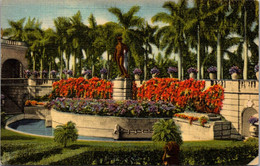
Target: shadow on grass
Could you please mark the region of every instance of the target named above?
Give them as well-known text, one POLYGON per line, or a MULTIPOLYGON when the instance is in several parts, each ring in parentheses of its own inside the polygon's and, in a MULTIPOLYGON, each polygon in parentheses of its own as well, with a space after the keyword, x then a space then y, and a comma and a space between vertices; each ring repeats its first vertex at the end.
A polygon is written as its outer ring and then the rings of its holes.
POLYGON ((89 145, 79 144, 73 144, 66 147, 68 149, 74 150, 84 147, 91 147, 89 145))
POLYGON ((34 140, 35 138, 23 136, 17 136, 13 135, 11 136, 1 136, 1 140, 34 140))

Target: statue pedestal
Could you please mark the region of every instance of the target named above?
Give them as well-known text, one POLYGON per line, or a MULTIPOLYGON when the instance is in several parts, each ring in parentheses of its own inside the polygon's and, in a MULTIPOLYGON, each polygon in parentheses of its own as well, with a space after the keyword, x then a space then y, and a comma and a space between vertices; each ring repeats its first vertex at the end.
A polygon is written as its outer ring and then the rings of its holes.
POLYGON ((132 84, 130 79, 128 78, 116 78, 116 79, 112 81, 113 85, 113 99, 116 100, 123 100, 132 99, 132 84))

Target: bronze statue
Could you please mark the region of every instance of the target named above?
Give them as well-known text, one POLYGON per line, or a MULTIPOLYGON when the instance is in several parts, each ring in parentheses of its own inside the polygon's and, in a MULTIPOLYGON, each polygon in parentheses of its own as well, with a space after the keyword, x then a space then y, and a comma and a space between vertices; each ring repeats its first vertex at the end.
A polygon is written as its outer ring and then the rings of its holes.
POLYGON ((121 72, 121 77, 125 78, 129 78, 129 76, 126 69, 125 70, 124 63, 124 59, 128 51, 128 49, 126 45, 122 43, 122 38, 121 36, 117 38, 118 44, 117 43, 114 55, 114 59, 119 67, 119 68, 121 72))

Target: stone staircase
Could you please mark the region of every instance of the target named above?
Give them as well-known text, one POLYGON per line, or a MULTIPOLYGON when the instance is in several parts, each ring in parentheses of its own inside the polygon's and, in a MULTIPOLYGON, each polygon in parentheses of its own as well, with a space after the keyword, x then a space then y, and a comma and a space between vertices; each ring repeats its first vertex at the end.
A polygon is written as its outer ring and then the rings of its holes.
POLYGON ((220 115, 212 114, 214 113, 209 113, 208 116, 210 121, 220 121, 221 120, 221 116, 220 115))

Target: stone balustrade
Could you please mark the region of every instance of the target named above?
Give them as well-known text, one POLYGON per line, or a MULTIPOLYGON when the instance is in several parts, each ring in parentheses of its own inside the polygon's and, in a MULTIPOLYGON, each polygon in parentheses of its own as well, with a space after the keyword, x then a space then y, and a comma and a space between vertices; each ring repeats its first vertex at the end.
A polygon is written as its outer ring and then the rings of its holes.
POLYGON ((15 45, 18 46, 26 46, 26 43, 24 42, 11 40, 3 39, 1 39, 1 44, 15 45))

